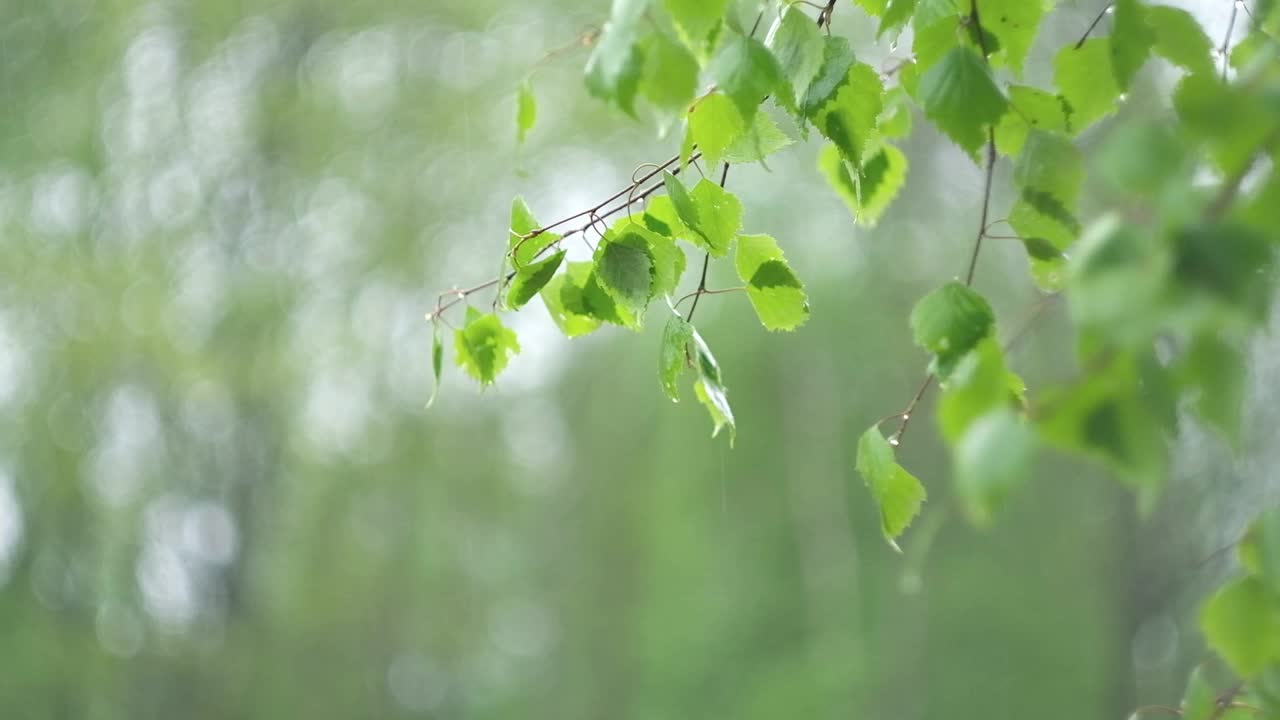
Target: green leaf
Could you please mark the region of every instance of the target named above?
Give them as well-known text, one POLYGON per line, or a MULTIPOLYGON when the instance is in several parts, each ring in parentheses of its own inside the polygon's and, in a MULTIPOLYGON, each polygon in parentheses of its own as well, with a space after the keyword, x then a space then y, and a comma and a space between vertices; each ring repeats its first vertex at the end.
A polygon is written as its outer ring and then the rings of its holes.
POLYGON ((1160 5, 1147 7, 1146 22, 1154 34, 1154 52, 1174 64, 1182 67, 1194 74, 1214 75, 1215 71, 1213 56, 1213 44, 1198 21, 1189 13, 1182 9, 1160 5))
POLYGON ((1030 133, 1014 169, 1014 181, 1019 187, 1051 195, 1058 203, 1068 209, 1074 206, 1084 179, 1084 163, 1080 152, 1074 144, 1062 136, 1036 130, 1030 133))
POLYGON ((1210 647, 1226 660, 1239 677, 1247 680, 1280 659, 1280 602, 1264 583, 1255 578, 1242 578, 1225 585, 1212 596, 1203 608, 1200 618, 1201 628, 1210 647))
POLYGON ((1247 326, 1262 322, 1267 315, 1271 296, 1271 277, 1267 271, 1272 263, 1273 251, 1265 237, 1244 226, 1231 223, 1205 223, 1182 228, 1174 233, 1174 278, 1182 287, 1195 293, 1199 299, 1210 302, 1220 311, 1225 311, 1223 318, 1241 321, 1247 326))
POLYGON ((659 112, 665 123, 686 112, 697 91, 699 68, 698 62, 686 48, 661 33, 654 33, 645 50, 645 60, 640 88, 640 92, 659 112))
MULTIPOLYGON (((657 297, 674 292, 686 267, 687 259, 682 249, 677 246, 670 225, 657 221, 647 214, 642 216, 625 217, 616 222, 604 235, 604 241, 611 241, 631 233, 638 234, 643 240, 652 256, 654 265, 654 275, 653 296, 657 297), (651 223, 656 227, 666 226, 665 232, 659 232, 650 228, 651 223)), ((669 203, 669 199, 662 195, 661 199, 669 203)), ((678 219, 673 221, 679 226, 678 219)))
POLYGON ((973 51, 964 47, 955 47, 921 77, 918 92, 927 116, 962 148, 974 157, 986 139, 986 128, 994 126, 1007 110, 1007 101, 1000 92, 983 60, 973 51))
POLYGON ((1241 563, 1251 575, 1257 578, 1269 587, 1273 593, 1280 591, 1280 508, 1270 508, 1260 513, 1251 523, 1238 547, 1238 553, 1241 563))
POLYGON ((728 251, 741 228, 743 210, 740 202, 736 197, 713 182, 704 178, 693 188, 690 195, 697 209, 698 225, 692 228, 699 234, 692 242, 716 257, 723 257, 728 251))
POLYGON ((1114 5, 1114 15, 1115 19, 1110 42, 1112 66, 1117 86, 1122 92, 1127 91, 1134 77, 1146 61, 1156 40, 1155 34, 1148 25, 1146 7, 1138 0, 1117 0, 1114 5))
POLYGON ((1064 46, 1054 59, 1056 85, 1073 109, 1072 121, 1074 131, 1079 133, 1097 120, 1114 112, 1117 108, 1116 101, 1121 93, 1112 67, 1110 39, 1105 38, 1091 38, 1078 48, 1072 45, 1064 46))
POLYGON ((455 331, 455 359, 457 364, 483 385, 492 384, 497 376, 507 365, 510 357, 519 353, 520 349, 515 332, 503 326, 496 314, 482 314, 469 306, 467 313, 467 322, 464 328, 455 331))
POLYGON ((536 99, 533 93, 530 81, 526 79, 520 86, 517 96, 517 110, 516 114, 517 136, 517 143, 522 144, 536 123, 537 115, 537 108, 536 99))
POLYGON ((565 250, 560 250, 546 259, 524 266, 518 270, 509 287, 506 298, 507 307, 515 311, 523 306, 542 290, 555 274, 566 254, 565 250))
POLYGON ((659 379, 665 393, 674 403, 679 401, 679 377, 690 362, 690 346, 695 332, 693 326, 678 315, 673 315, 665 326, 662 339, 659 367, 659 379))
POLYGON ((745 134, 746 123, 731 99, 721 93, 713 93, 697 102, 689 115, 689 138, 701 152, 707 164, 713 166, 721 160, 727 150, 745 134))
POLYGON ((957 442, 954 455, 956 490, 968 516, 976 525, 987 525, 1003 505, 1009 495, 1026 480, 1032 469, 1036 446, 1036 434, 1021 417, 1009 408, 1004 406, 974 420, 957 442))
POLYGON ((994 59, 1002 59, 1016 72, 1021 72, 1026 57, 1033 43, 1045 11, 1044 4, 1041 0, 982 0, 980 7, 981 13, 980 18, 984 28, 997 38, 1000 51, 990 48, 994 59))
MULTIPOLYGON (((586 88, 595 97, 616 104, 625 112, 634 116, 634 99, 638 89, 644 61, 643 53, 634 36, 634 23, 617 21, 615 8, 615 19, 607 23, 598 40, 586 67, 586 88)), ((615 5, 626 4, 625 0, 615 5)))
POLYGON ((720 22, 729 6, 730 0, 663 0, 663 4, 673 20, 688 38, 700 41, 720 22))
POLYGON ((683 182, 673 174, 669 172, 663 172, 664 186, 667 192, 666 196, 675 210, 681 222, 690 229, 697 230, 701 224, 697 207, 683 182))
POLYGON ((521 238, 540 226, 521 196, 513 199, 511 211, 508 252, 512 257, 513 264, 517 269, 528 264, 547 247, 559 241, 562 236, 548 231, 526 239, 521 238))
POLYGON ((874 68, 864 63, 855 63, 849 68, 848 76, 834 97, 812 115, 813 122, 822 134, 836 144, 852 163, 861 165, 863 152, 874 136, 877 120, 883 107, 884 88, 879 75, 874 68))
POLYGON ((886 33, 898 31, 912 18, 916 9, 917 0, 890 0, 881 19, 877 32, 877 39, 886 33))
POLYGON ((433 373, 433 384, 432 391, 426 404, 427 409, 432 407, 438 395, 441 380, 443 364, 443 343, 439 326, 437 323, 433 329, 432 359, 433 373))
POLYGON ((1217 704, 1218 694, 1206 678, 1205 673, 1202 666, 1197 666, 1191 674, 1181 702, 1182 720, 1213 720, 1217 710, 1217 704))
POLYGON ((554 277, 541 291, 543 301, 556 324, 565 335, 571 338, 591 333, 600 326, 601 320, 591 306, 587 299, 587 285, 594 281, 591 262, 572 262, 567 264, 565 272, 554 277))
POLYGON ((956 362, 993 331, 995 319, 991 307, 981 295, 957 281, 951 281, 922 298, 911 311, 910 322, 916 344, 935 356, 930 370, 945 382, 956 362))
POLYGON ((719 88, 733 101, 745 123, 749 123, 754 117, 761 103, 766 97, 780 88, 787 89, 782 73, 774 56, 758 40, 736 33, 730 33, 711 62, 709 71, 719 88))
POLYGON ((1030 86, 1014 85, 1009 88, 1009 111, 1002 118, 995 131, 995 138, 998 151, 1007 156, 1016 156, 1021 153, 1027 136, 1034 130, 1056 133, 1069 133, 1071 129, 1071 108, 1063 97, 1030 86))
MULTIPOLYGON (((912 53, 915 63, 907 66, 904 70, 923 73, 933 68, 949 51, 958 46, 958 36, 962 27, 962 19, 958 13, 950 12, 940 15, 935 18, 926 16, 922 11, 926 10, 928 0, 924 0, 917 8, 916 18, 913 23, 914 35, 912 42, 912 53)), ((918 96, 918 91, 908 82, 908 78, 904 76, 904 85, 913 96, 918 96)))
POLYGON ((724 152, 724 161, 732 163, 745 163, 761 161, 770 155, 792 144, 793 140, 780 129, 775 121, 765 112, 756 113, 751 129, 732 143, 724 152))
POLYGON ((813 20, 793 6, 788 6, 780 18, 775 22, 768 35, 765 44, 773 53, 783 74, 791 85, 790 96, 794 98, 793 104, 798 105, 803 101, 810 85, 823 64, 824 46, 822 34, 813 20))
POLYGON ((999 343, 994 337, 987 337, 978 343, 976 347, 957 362, 956 367, 943 386, 943 393, 938 404, 937 416, 943 439, 954 447, 975 420, 995 410, 1013 408, 1021 404, 1026 387, 1021 379, 1007 368, 999 343))
POLYGON ((637 325, 650 300, 654 295, 655 264, 651 248, 644 236, 633 230, 629 230, 615 237, 606 237, 597 248, 595 255, 595 275, 602 288, 618 304, 637 318, 637 325))
POLYGON ((819 155, 819 170, 827 181, 845 203, 851 214, 860 225, 874 226, 903 186, 908 166, 907 158, 898 148, 885 144, 859 169, 850 168, 842 153, 834 146, 827 146, 819 155))
POLYGON ((1240 425, 1242 417, 1246 374, 1246 361, 1240 349, 1211 334, 1203 334, 1196 337, 1178 367, 1181 383, 1194 393, 1194 410, 1203 421, 1219 430, 1228 441, 1238 448, 1240 440, 1240 425))
POLYGON ((739 278, 747 284, 747 294, 762 324, 770 331, 793 330, 804 324, 809 316, 808 300, 802 285, 788 264, 775 239, 767 235, 742 235, 738 237, 735 265, 739 278))
POLYGON ((855 0, 856 3, 864 9, 867 13, 873 17, 880 17, 885 11, 888 5, 888 0, 855 0))
POLYGON ((921 482, 899 465, 896 461, 893 448, 876 425, 865 431, 859 440, 857 448, 856 469, 866 484, 879 508, 882 533, 894 550, 901 551, 896 542, 918 513, 927 495, 921 482))
POLYGON ((849 70, 855 61, 855 56, 846 39, 838 36, 825 37, 823 52, 823 62, 817 75, 810 84, 800 109, 803 116, 810 116, 830 100, 847 79, 849 70))
POLYGON ((699 400, 707 409, 713 421, 713 438, 726 426, 730 428, 730 445, 732 446, 736 437, 736 426, 732 410, 727 399, 727 391, 724 386, 721 371, 707 344, 697 332, 693 330, 691 343, 695 356, 699 378, 695 385, 695 393, 699 400))

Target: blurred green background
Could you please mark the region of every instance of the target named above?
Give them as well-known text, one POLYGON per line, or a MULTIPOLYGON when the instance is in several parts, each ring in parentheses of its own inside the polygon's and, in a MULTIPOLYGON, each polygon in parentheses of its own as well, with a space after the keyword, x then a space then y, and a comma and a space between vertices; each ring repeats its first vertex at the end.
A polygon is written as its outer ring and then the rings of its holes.
MULTIPOLYGON (((581 49, 543 65, 532 79, 542 112, 527 146, 515 148, 514 93, 527 69, 607 16, 605 0, 360 0, 3 0, 0 32, 0 718, 114 718, 1121 718, 1140 702, 1176 702, 1186 670, 1204 656, 1191 619, 1200 593, 1230 570, 1230 555, 1210 553, 1235 537, 1251 509, 1274 500, 1275 354, 1258 348, 1244 456, 1234 461, 1216 437, 1188 425, 1174 448, 1176 475, 1153 514, 1139 517, 1130 496, 1092 467, 1050 457, 992 530, 975 532, 950 509, 947 463, 930 418, 916 421, 900 457, 929 486, 931 500, 898 556, 887 547, 853 465, 854 439, 873 421, 906 405, 925 366, 905 327, 912 300, 963 269, 977 221, 981 171, 921 122, 906 148, 913 162, 905 192, 876 230, 857 229, 814 171, 815 142, 729 176, 745 203, 748 231, 776 234, 810 291, 814 318, 797 334, 764 333, 741 295, 703 298, 698 325, 720 359, 739 421, 737 448, 715 439, 701 407, 664 401, 656 379, 659 320, 638 337, 614 328, 572 343, 560 337, 539 303, 509 320, 525 348, 495 388, 483 392, 449 367, 440 401, 429 412, 431 327, 422 320, 440 290, 487 280, 499 265, 512 195, 523 194, 544 221, 584 208, 625 185, 636 165, 670 156, 677 143, 590 100, 580 86, 581 49)), ((1009 336, 1036 302, 1020 247, 992 242, 977 276, 1009 336)), ((1071 375, 1071 342, 1055 306, 1035 326, 1014 359, 1032 386, 1071 375)), ((1102 2, 1061 2, 1040 38, 1027 75, 1045 85, 1051 51, 1078 38, 1102 2)), ((850 36, 861 58, 888 69, 902 56, 849 1, 838 4, 834 31, 850 36)), ((1156 66, 1145 71, 1130 96, 1131 114, 1160 112, 1171 74, 1156 66)), ((1220 37, 1228 2, 1191 6, 1220 37)), ((995 208, 1007 208, 1007 168, 999 168, 995 208)), ((728 267, 712 270, 712 288, 734 284, 728 267)))

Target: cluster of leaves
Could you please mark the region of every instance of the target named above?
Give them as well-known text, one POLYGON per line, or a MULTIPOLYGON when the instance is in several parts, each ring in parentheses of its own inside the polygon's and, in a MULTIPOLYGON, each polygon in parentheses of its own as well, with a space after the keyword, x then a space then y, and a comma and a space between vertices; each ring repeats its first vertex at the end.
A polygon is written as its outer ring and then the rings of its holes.
MULTIPOLYGON (((551 225, 539 226, 521 199, 514 202, 503 274, 487 284, 443 295, 431 317, 437 324, 436 374, 440 375, 442 313, 480 289, 497 288, 494 309, 517 310, 538 295, 567 337, 591 333, 606 323, 639 330, 653 301, 662 298, 669 314, 660 350, 659 384, 674 401, 686 368, 716 428, 735 427, 722 371, 691 319, 705 288, 707 263, 731 255, 746 295, 767 330, 794 330, 809 317, 805 291, 773 237, 742 234, 742 204, 724 187, 730 164, 760 162, 800 138, 821 137, 818 170, 860 224, 875 224, 904 183, 908 158, 893 142, 909 136, 915 111, 987 170, 982 214, 966 279, 947 282, 918 301, 909 328, 930 362, 925 383, 906 409, 869 428, 858 441, 856 468, 879 506, 884 535, 891 544, 906 530, 927 497, 922 483, 898 462, 897 451, 917 402, 934 383, 941 388, 936 421, 953 457, 955 495, 975 524, 987 523, 1031 473, 1037 453, 1050 448, 1101 460, 1149 502, 1166 473, 1167 446, 1184 407, 1236 440, 1246 342, 1265 320, 1274 288, 1270 265, 1280 236, 1280 175, 1274 170, 1280 139, 1280 14, 1275 2, 1256 2, 1238 42, 1213 43, 1193 16, 1177 8, 1133 0, 1109 2, 1084 38, 1055 51, 1052 88, 1023 82, 1023 66, 1052 0, 855 0, 884 36, 911 30, 910 55, 884 72, 860 60, 847 39, 829 34, 836 3, 771 3, 750 22, 730 0, 616 0, 586 66, 587 91, 633 117, 649 117, 663 135, 679 130, 680 153, 599 206, 551 225), (1030 389, 1008 366, 991 305, 971 286, 982 242, 1002 223, 1025 248, 1030 275, 1047 297, 1065 296, 1078 339, 1079 377, 1057 386, 1030 389), (1111 122, 1144 65, 1163 62, 1181 71, 1167 112, 1135 122, 1111 122), (988 223, 995 166, 1010 163, 1014 202, 998 222, 988 223), (591 230, 601 236, 589 262, 565 262, 564 239, 591 230), (1082 220, 1079 201, 1087 181, 1114 199, 1110 208, 1082 220), (675 302, 688 262, 687 249, 703 256, 697 289, 675 302), (705 177, 690 188, 679 178, 693 163, 723 168, 718 183, 705 177), (1078 137, 1101 124, 1102 143, 1086 162, 1078 137), (886 436, 880 425, 897 420, 897 430, 886 436), (772 20, 762 39, 755 37, 764 18, 772 20), (553 233, 582 218, 583 227, 553 233)), ((1254 575, 1221 591, 1205 613, 1210 641, 1243 677, 1256 677, 1280 658, 1280 613, 1260 540, 1252 546, 1254 575), (1236 615, 1250 611, 1249 628, 1268 628, 1245 649, 1236 615)), ((465 326, 455 330, 456 362, 483 384, 491 383, 519 347, 498 317, 468 308, 465 326)), ((518 95, 517 133, 523 141, 537 117, 534 98, 526 85, 518 95)))

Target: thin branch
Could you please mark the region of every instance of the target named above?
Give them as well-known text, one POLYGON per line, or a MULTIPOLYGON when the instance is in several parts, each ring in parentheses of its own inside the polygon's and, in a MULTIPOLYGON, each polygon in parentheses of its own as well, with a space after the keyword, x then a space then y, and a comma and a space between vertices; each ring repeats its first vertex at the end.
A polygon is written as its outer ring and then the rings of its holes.
POLYGON ((1229 56, 1230 43, 1237 18, 1239 8, 1242 3, 1235 0, 1232 0, 1232 8, 1223 42, 1218 51, 1222 62, 1222 81, 1225 83, 1227 79, 1228 71, 1230 65, 1229 56))
POLYGON ((711 289, 696 290, 683 296, 677 300, 673 305, 677 308, 687 300, 703 295, 714 295, 731 293, 736 292, 742 292, 747 290, 746 286, 738 286, 734 287, 711 290, 711 289))
POLYGON ((1147 705, 1136 708, 1132 713, 1130 717, 1135 717, 1147 712, 1161 712, 1176 716, 1182 716, 1182 711, 1178 708, 1166 705, 1160 705, 1147 705))
POLYGON ((1074 49, 1079 50, 1100 22, 1104 16, 1110 12, 1113 6, 1114 2, 1107 2, 1097 15, 1081 37, 1074 46, 1074 49))
MULTIPOLYGON (((986 150, 987 158, 985 169, 984 187, 979 228, 972 249, 965 278, 965 286, 971 286, 975 276, 977 263, 981 253, 982 243, 987 234, 995 164, 997 157, 994 135, 994 129, 989 128, 986 150)), ((920 402, 934 383, 936 378, 932 372, 928 372, 907 407, 899 415, 900 423, 887 442, 894 446, 899 446, 920 402)), ((977 0, 970 0, 970 20, 974 26, 976 35, 985 62, 989 54, 977 5, 977 0)))
MULTIPOLYGON (((706 288, 706 284, 710 258, 709 250, 704 256, 704 261, 702 266, 701 275, 698 287, 694 293, 693 302, 685 321, 691 322, 701 296, 708 293, 706 288)), ((727 177, 730 165, 725 161, 723 168, 719 184, 723 188, 727 181, 727 177)))

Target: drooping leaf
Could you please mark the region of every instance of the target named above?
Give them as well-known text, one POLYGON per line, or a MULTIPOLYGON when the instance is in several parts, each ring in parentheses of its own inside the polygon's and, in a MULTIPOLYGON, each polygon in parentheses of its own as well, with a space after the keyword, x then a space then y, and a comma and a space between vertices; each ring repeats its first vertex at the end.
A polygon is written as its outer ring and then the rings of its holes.
POLYGON ((638 91, 644 60, 643 51, 636 37, 636 22, 626 10, 620 14, 620 8, 647 5, 647 0, 636 2, 620 0, 615 3, 614 15, 601 32, 586 68, 586 87, 593 96, 615 104, 628 114, 634 114, 634 99, 638 91))
POLYGON ((516 273, 508 289, 506 297, 506 304, 509 309, 516 310, 523 306, 542 290, 555 274, 566 254, 565 250, 561 250, 540 261, 521 267, 516 273))
POLYGON ((1181 702, 1182 720, 1213 720, 1217 709, 1218 694, 1206 678, 1202 665, 1193 669, 1181 702))
POLYGON ((870 491, 879 509, 882 533, 893 549, 900 551, 895 539, 905 531, 919 511, 927 495, 921 482, 897 463, 893 448, 876 425, 865 431, 859 440, 857 448, 856 469, 870 491))
POLYGON ((908 163, 905 155, 895 146, 885 145, 872 155, 860 169, 852 168, 835 146, 827 146, 819 155, 819 170, 830 185, 842 199, 857 222, 865 226, 874 226, 901 189, 905 180, 908 163))
POLYGON ((746 127, 742 116, 731 99, 720 93, 714 93, 699 100, 689 115, 689 138, 701 152, 706 163, 713 166, 719 162, 727 150, 743 137, 746 127))
POLYGON ((496 314, 483 314, 468 306, 466 326, 455 332, 455 362, 483 385, 491 384, 507 365, 511 356, 518 354, 520 349, 515 332, 503 326, 496 314))
POLYGON ((823 36, 813 20, 794 6, 788 6, 779 19, 775 22, 764 43, 773 53, 783 74, 789 83, 792 90, 788 94, 792 99, 792 104, 799 105, 804 99, 809 87, 822 65, 824 49, 823 36))
POLYGON ((1147 21, 1147 8, 1138 0, 1117 0, 1113 6, 1115 19, 1110 42, 1112 68, 1118 88, 1123 92, 1127 91, 1134 77, 1149 57, 1156 38, 1147 21))
POLYGON ((1182 67, 1194 74, 1213 75, 1215 71, 1213 56, 1213 44, 1198 21, 1188 11, 1163 5, 1155 5, 1147 8, 1146 21, 1154 35, 1154 52, 1174 64, 1182 67))
POLYGON ((1238 546, 1238 555, 1241 563, 1250 574, 1269 587, 1273 593, 1280 592, 1280 508, 1270 508, 1262 512, 1254 518, 1238 546))
POLYGON ((645 58, 640 90, 645 99, 658 110, 665 123, 686 112, 696 93, 699 70, 698 62, 688 50, 662 33, 654 33, 644 52, 645 58))
POLYGON ((1114 112, 1121 90, 1116 81, 1116 76, 1112 67, 1110 38, 1091 38, 1078 48, 1073 45, 1064 46, 1055 57, 1055 82, 1062 95, 1071 104, 1073 131, 1079 133, 1099 119, 1114 112))
POLYGON ((808 300, 802 285, 788 264, 775 239, 767 235, 742 235, 738 237, 735 265, 739 278, 746 283, 748 296, 762 324, 771 331, 796 329, 807 321, 809 314, 808 300))
POLYGON ((983 0, 980 4, 980 19, 984 28, 998 39, 999 51, 989 47, 994 59, 1004 61, 1016 72, 1020 73, 1027 55, 1033 43, 1045 11, 1045 4, 1039 0, 983 0))
POLYGON ((427 408, 432 407, 438 395, 441 380, 443 365, 443 343, 439 326, 437 323, 433 330, 432 358, 433 376, 433 383, 432 390, 426 405, 427 408))
POLYGON ((513 200, 511 211, 508 249, 514 267, 519 268, 530 263, 547 247, 559 241, 561 236, 554 233, 546 232, 530 237, 524 237, 540 226, 525 202, 520 196, 513 200))
POLYGON ((996 146, 1000 153, 1007 156, 1016 156, 1021 153, 1027 137, 1033 130, 1065 134, 1071 131, 1071 108, 1063 97, 1030 86, 1014 85, 1009 88, 1009 110, 1002 118, 995 131, 996 146))
POLYGON ((977 525, 988 525, 1011 493, 1027 479, 1033 463, 1036 444, 1036 434, 1020 416, 1007 407, 1001 407, 981 416, 970 423, 956 444, 954 454, 956 490, 968 516, 977 525))
POLYGON ((678 27, 692 41, 702 41, 707 35, 723 18, 731 0, 662 0, 664 6, 678 27))
MULTIPOLYGON (((1201 420, 1220 431, 1229 442, 1238 446, 1245 394, 1246 362, 1241 350, 1214 334, 1205 333, 1196 337, 1178 367, 1180 382, 1194 394, 1194 410, 1201 420)), ((1280 591, 1280 581, 1275 587, 1280 591)))
POLYGON ((993 80, 989 70, 981 58, 969 48, 956 46, 921 77, 918 92, 926 113, 946 134, 971 156, 975 156, 987 138, 987 128, 994 126, 1006 112, 1008 104, 993 80))
POLYGON ((957 281, 951 281, 922 298, 911 311, 910 322, 916 344, 935 356, 930 369, 945 382, 956 362, 993 331, 995 319, 991 307, 981 295, 957 281))
POLYGON ((613 237, 606 236, 597 249, 595 255, 595 275, 601 286, 615 302, 635 316, 638 324, 649 301, 654 295, 655 265, 650 245, 640 233, 632 229, 613 237))
POLYGON ((848 71, 855 61, 855 56, 846 39, 838 36, 825 37, 822 64, 817 75, 810 84, 800 109, 803 116, 809 116, 821 108, 833 97, 848 77, 848 71))
POLYGON ((763 161, 768 156, 792 144, 793 140, 779 128, 777 124, 767 113, 758 112, 750 129, 731 144, 724 152, 724 161, 732 163, 746 163, 763 161))
POLYGON ((541 295, 550 315, 562 332, 570 338, 591 333, 600 327, 601 320, 588 301, 587 296, 587 289, 589 282, 593 281, 591 262, 572 262, 567 264, 565 272, 552 278, 550 282, 542 288, 541 295))
POLYGON ((724 40, 710 64, 709 70, 719 89, 732 100, 746 124, 752 120, 764 98, 780 89, 788 89, 777 61, 765 46, 753 38, 737 33, 730 33, 724 40))
POLYGON ((1268 665, 1280 660, 1280 599, 1260 580, 1250 577, 1235 580, 1219 589, 1206 603, 1200 617, 1201 628, 1210 647, 1223 657, 1236 673, 1246 680, 1256 675, 1268 665))
POLYGON ((674 402, 679 401, 679 377, 689 364, 690 358, 690 346, 694 333, 694 327, 679 315, 673 315, 664 328, 659 361, 659 379, 665 393, 674 402))
POLYGON ((850 161, 857 165, 861 165, 863 152, 873 137, 877 121, 883 106, 884 87, 879 75, 871 66, 864 63, 855 63, 850 66, 847 78, 833 98, 811 115, 814 124, 822 134, 836 144, 850 161))
POLYGON ((716 183, 704 178, 691 190, 690 195, 696 208, 698 223, 693 229, 697 231, 697 237, 693 238, 693 242, 716 257, 722 257, 727 253, 741 228, 743 211, 740 201, 731 193, 723 189, 716 183))
POLYGON ((917 0, 890 0, 880 21, 877 31, 877 38, 889 33, 897 31, 912 19, 916 8, 917 0))
POLYGON ((520 86, 517 96, 516 124, 517 128, 517 143, 522 144, 536 123, 537 115, 537 109, 536 98, 533 92, 530 81, 526 79, 520 86))
POLYGON ((713 421, 713 438, 727 425, 730 432, 730 445, 732 446, 736 437, 736 425, 732 410, 727 399, 727 393, 719 366, 706 343, 697 332, 693 329, 691 343, 695 359, 695 363, 699 378, 695 385, 695 393, 699 400, 707 409, 713 421))
POLYGON ((958 361, 955 368, 943 386, 943 393, 938 403, 937 418, 943 438, 950 445, 954 446, 977 419, 995 410, 1013 408, 1020 405, 1025 391, 1025 385, 1017 375, 1008 370, 998 340, 989 336, 978 343, 975 348, 958 361))

